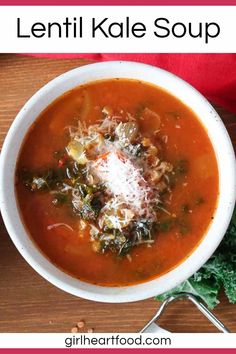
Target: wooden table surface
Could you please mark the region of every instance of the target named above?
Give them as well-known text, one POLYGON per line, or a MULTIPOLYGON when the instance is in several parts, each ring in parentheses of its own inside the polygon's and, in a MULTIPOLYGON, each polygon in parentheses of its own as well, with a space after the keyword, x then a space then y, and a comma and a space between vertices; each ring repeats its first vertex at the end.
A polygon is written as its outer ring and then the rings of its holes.
MULTIPOLYGON (((94 332, 138 332, 146 323, 159 307, 159 303, 152 299, 133 303, 119 304, 96 303, 73 296, 62 291, 53 286, 40 276, 29 266, 16 249, 9 237, 3 223, 0 218, 0 332, 70 332, 72 327, 81 319, 85 320, 87 326, 84 331, 88 328, 94 328, 94 332)), ((35 58, 12 55, 0 55, 0 146, 1 146, 12 121, 24 103, 43 85, 58 75, 73 68, 86 64, 84 60, 75 59, 55 60, 43 58, 35 58)), ((160 325, 172 332, 215 332, 216 330, 190 303, 181 301, 171 305, 160 321, 160 325)), ((232 332, 236 332, 236 305, 230 305, 223 295, 220 303, 214 312, 219 318, 232 332)), ((236 117, 222 109, 217 109, 224 121, 233 141, 236 147, 236 117)))

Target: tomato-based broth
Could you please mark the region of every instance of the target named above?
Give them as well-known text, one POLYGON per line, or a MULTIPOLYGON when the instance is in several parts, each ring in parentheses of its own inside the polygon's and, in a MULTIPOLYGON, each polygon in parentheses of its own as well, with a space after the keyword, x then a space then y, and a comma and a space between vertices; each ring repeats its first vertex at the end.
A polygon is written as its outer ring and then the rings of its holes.
POLYGON ((20 213, 24 224, 29 234, 41 250, 52 263, 73 276, 87 282, 107 286, 125 286, 143 282, 159 276, 171 270, 188 257, 201 240, 214 216, 218 195, 218 171, 216 157, 208 135, 193 111, 176 98, 162 89, 140 81, 124 79, 109 79, 90 83, 76 88, 62 95, 43 111, 29 130, 24 140, 19 156, 16 171, 16 191, 20 213))

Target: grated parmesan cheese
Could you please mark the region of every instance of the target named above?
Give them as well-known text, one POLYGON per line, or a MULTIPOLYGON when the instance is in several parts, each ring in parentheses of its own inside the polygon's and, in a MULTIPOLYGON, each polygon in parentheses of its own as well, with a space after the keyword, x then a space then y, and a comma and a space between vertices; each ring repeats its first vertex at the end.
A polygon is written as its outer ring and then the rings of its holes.
POLYGON ((57 224, 52 224, 47 226, 47 230, 51 230, 55 228, 60 227, 62 226, 67 228, 71 231, 74 231, 72 227, 69 225, 65 223, 55 223, 57 224))
POLYGON ((117 201, 117 204, 125 204, 129 208, 134 211, 136 215, 143 215, 151 217, 153 213, 150 201, 152 191, 147 182, 143 177, 140 169, 133 164, 131 160, 118 153, 112 152, 107 154, 105 158, 101 157, 93 163, 92 168, 93 173, 95 173, 98 178, 105 183, 109 193, 113 196, 113 206, 117 201))

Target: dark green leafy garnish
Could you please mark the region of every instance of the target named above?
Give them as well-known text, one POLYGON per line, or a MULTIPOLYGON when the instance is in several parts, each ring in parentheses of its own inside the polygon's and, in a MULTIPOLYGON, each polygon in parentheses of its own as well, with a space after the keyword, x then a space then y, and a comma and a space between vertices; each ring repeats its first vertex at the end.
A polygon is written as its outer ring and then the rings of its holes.
MULTIPOLYGON (((159 191, 163 193, 170 193, 168 178, 167 174, 171 173, 173 168, 172 164, 162 159, 161 148, 156 140, 150 136, 142 136, 139 124, 129 112, 120 111, 118 115, 113 117, 114 108, 105 106, 102 111, 104 118, 100 125, 96 123, 87 127, 84 121, 77 121, 78 127, 70 127, 70 139, 64 149, 54 152, 52 167, 34 171, 22 171, 21 178, 26 187, 35 192, 48 193, 52 198, 51 203, 58 207, 66 204, 65 209, 69 210, 70 214, 79 217, 82 231, 84 223, 90 230, 90 239, 93 243, 93 249, 98 252, 110 251, 121 257, 128 254, 132 248, 142 244, 150 246, 154 241, 154 235, 159 231, 169 230, 171 223, 166 221, 157 225, 159 211, 155 204, 161 204, 159 191), (160 188, 156 188, 156 183, 160 183, 160 188)), ((137 107, 137 115, 154 119, 160 124, 160 116, 144 104, 137 107)), ((177 170, 182 168, 181 163, 177 166, 177 170)))
POLYGON ((52 203, 56 206, 58 206, 67 202, 68 200, 68 196, 66 194, 62 193, 55 193, 54 196, 54 200, 53 198, 52 203))
POLYGON ((124 150, 127 151, 127 152, 135 157, 140 157, 142 153, 144 150, 144 148, 142 144, 128 144, 130 145, 126 146, 124 150))
POLYGON ((77 163, 67 159, 61 167, 57 168, 52 168, 36 173, 25 170, 21 171, 20 178, 26 186, 32 190, 30 191, 52 191, 52 197, 53 195, 52 203, 57 206, 67 203, 72 204, 72 195, 70 191, 70 187, 78 191, 81 197, 81 206, 79 209, 74 207, 72 209, 76 215, 80 215, 83 220, 96 220, 103 205, 101 201, 100 194, 103 189, 103 185, 90 186, 83 182, 83 170, 77 163), (69 192, 63 192, 65 185, 69 188, 69 192))
POLYGON ((31 190, 40 190, 49 189, 49 184, 48 186, 47 179, 44 177, 33 177, 31 184, 31 190))
POLYGON ((134 239, 138 241, 147 240, 152 238, 152 235, 153 223, 152 223, 147 220, 141 220, 137 222, 134 222, 132 232, 133 236, 134 234, 134 239))
POLYGON ((186 235, 191 229, 191 227, 188 219, 187 218, 187 217, 180 219, 176 219, 176 224, 178 227, 181 235, 186 235))
POLYGON ((159 223, 158 226, 157 225, 159 231, 162 232, 166 232, 170 231, 171 228, 173 224, 173 220, 172 219, 168 219, 166 220, 165 220, 159 223))
POLYGON ((86 195, 84 199, 81 200, 81 207, 79 208, 74 208, 74 212, 77 214, 79 214, 81 218, 85 220, 92 221, 96 220, 100 212, 103 205, 99 197, 99 196, 94 195, 93 193, 90 193, 86 195))
POLYGON ((180 175, 187 174, 187 173, 189 169, 189 161, 185 159, 183 159, 179 161, 178 162, 175 167, 174 170, 176 174, 180 175))
POLYGON ((184 213, 189 213, 190 209, 190 208, 189 204, 183 204, 181 207, 181 211, 184 213))
POLYGON ((79 212, 80 215, 82 219, 87 220, 95 220, 97 218, 98 214, 96 210, 94 210, 90 203, 86 203, 86 201, 82 206, 79 212))
POLYGON ((124 256, 129 253, 133 245, 132 246, 132 241, 130 240, 126 240, 122 245, 119 251, 118 255, 120 256, 124 256))
POLYGON ((22 180, 26 187, 28 187, 33 191, 41 191, 50 190, 52 189, 59 184, 65 179, 65 170, 59 169, 61 170, 53 169, 47 169, 47 170, 40 172, 36 172, 38 173, 23 171, 24 172, 20 174, 21 181, 22 180))
POLYGON ((169 296, 181 292, 189 292, 201 298, 207 304, 210 309, 213 309, 219 302, 219 295, 222 288, 223 288, 230 303, 236 303, 236 207, 233 216, 224 238, 220 245, 211 258, 206 262, 202 268, 186 281, 170 291, 156 297, 157 300, 164 301, 169 296))
POLYGON ((99 247, 97 247, 97 252, 99 252, 103 253, 108 250, 118 254, 119 256, 123 256, 127 254, 131 249, 133 245, 127 234, 119 231, 120 230, 115 229, 111 230, 111 229, 107 232, 102 232, 97 233, 97 234, 94 241, 97 246, 99 243, 99 247))
POLYGON ((92 187, 85 184, 84 183, 76 182, 74 188, 78 189, 78 190, 80 193, 81 197, 85 198, 87 195, 91 196, 93 192, 93 191, 92 187))
POLYGON ((95 214, 98 216, 98 215, 101 210, 103 206, 103 204, 100 199, 98 195, 97 197, 96 194, 92 199, 90 203, 92 208, 93 208, 95 214))
POLYGON ((100 247, 96 248, 100 250, 98 251, 104 253, 107 249, 117 254, 122 257, 128 254, 134 246, 144 243, 152 243, 153 241, 154 230, 156 230, 156 225, 146 220, 142 220, 141 222, 134 222, 131 226, 127 228, 122 231, 115 229, 104 228, 103 232, 98 232, 95 237, 95 240, 100 242, 100 247))

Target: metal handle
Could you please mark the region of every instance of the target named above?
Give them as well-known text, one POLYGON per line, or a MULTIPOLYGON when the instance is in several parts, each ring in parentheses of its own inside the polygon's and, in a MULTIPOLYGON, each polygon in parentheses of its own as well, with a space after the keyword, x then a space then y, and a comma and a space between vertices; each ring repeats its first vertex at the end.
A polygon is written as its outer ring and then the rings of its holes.
POLYGON ((158 310, 154 316, 140 332, 141 333, 154 333, 160 332, 160 330, 167 332, 163 329, 154 323, 160 318, 160 317, 163 313, 166 307, 173 301, 185 298, 191 301, 208 320, 220 331, 224 333, 230 333, 230 332, 219 319, 215 316, 214 316, 212 312, 208 310, 206 306, 195 296, 189 293, 185 292, 181 292, 169 297, 163 302, 158 310))

